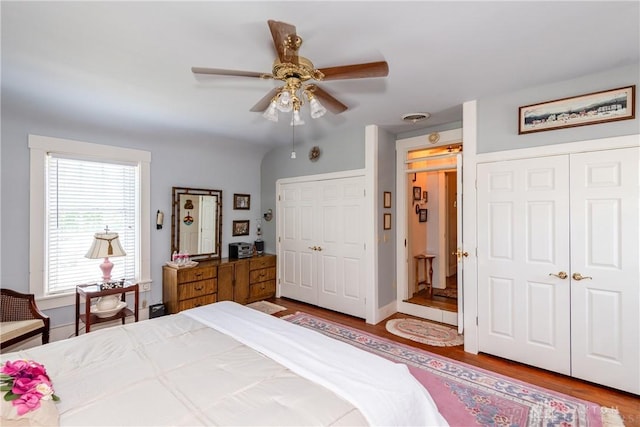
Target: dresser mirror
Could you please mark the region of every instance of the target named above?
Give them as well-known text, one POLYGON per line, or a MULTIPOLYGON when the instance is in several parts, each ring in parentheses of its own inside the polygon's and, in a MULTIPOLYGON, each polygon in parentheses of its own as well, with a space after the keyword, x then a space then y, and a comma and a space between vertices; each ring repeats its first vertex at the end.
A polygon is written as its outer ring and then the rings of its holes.
POLYGON ((172 244, 171 253, 187 253, 191 258, 196 260, 200 259, 221 258, 222 208, 222 191, 218 190, 187 188, 182 187, 172 187, 172 244))

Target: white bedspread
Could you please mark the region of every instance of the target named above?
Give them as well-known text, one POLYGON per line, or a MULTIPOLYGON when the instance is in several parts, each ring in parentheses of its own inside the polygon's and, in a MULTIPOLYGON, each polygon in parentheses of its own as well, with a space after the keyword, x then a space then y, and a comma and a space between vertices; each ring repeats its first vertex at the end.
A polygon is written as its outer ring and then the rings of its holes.
POLYGON ((100 329, 84 335, 13 353, 0 354, 0 362, 25 358, 44 364, 61 401, 56 405, 62 426, 286 426, 303 426, 408 425, 425 426, 446 425, 426 391, 408 372, 405 366, 396 364, 293 324, 239 305, 226 301, 155 319, 100 329))
POLYGON ((355 405, 360 410, 371 425, 380 426, 444 426, 449 425, 439 413, 433 400, 426 390, 409 372, 406 365, 397 364, 370 353, 365 352, 352 346, 282 320, 247 308, 232 302, 222 302, 201 307, 182 312, 188 316, 235 338, 302 376, 324 386, 355 405))

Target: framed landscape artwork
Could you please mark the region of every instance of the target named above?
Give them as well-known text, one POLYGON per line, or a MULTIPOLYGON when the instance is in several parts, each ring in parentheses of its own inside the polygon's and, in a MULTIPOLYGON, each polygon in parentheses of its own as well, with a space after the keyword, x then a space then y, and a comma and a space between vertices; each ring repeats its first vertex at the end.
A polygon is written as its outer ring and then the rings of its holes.
POLYGON ((523 134, 616 121, 635 119, 635 85, 603 91, 524 106, 519 108, 519 134, 523 134))

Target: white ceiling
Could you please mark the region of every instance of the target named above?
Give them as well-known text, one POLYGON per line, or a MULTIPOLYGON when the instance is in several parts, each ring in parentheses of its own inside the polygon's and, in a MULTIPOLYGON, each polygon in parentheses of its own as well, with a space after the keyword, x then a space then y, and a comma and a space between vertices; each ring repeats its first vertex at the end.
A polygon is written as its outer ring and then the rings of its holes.
POLYGON ((277 83, 269 80, 215 76, 195 77, 190 70, 191 66, 270 72, 275 54, 267 22, 269 18, 294 24, 304 42, 299 54, 312 60, 317 68, 382 60, 389 62, 389 77, 325 82, 320 85, 350 108, 346 112, 313 120, 303 113, 306 125, 295 130, 301 138, 317 139, 343 127, 377 124, 395 134, 461 120, 463 102, 640 62, 640 1, 498 2, 471 1, 349 2, 290 1, 106 2, 2 2, 2 101, 21 102, 84 120, 125 129, 140 127, 153 132, 173 131, 202 133, 215 139, 233 139, 269 147, 290 142, 291 129, 287 119, 272 123, 248 110, 277 83), (433 115, 429 120, 415 125, 401 121, 401 114, 426 111, 433 115))

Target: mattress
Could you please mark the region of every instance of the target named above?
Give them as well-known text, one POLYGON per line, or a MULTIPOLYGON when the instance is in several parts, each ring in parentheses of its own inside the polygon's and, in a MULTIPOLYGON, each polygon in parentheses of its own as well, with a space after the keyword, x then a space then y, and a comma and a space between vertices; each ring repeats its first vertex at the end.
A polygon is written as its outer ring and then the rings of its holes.
POLYGON ((226 302, 197 308, 169 316, 98 330, 81 336, 18 352, 0 355, 2 360, 31 359, 45 365, 60 401, 56 406, 60 415, 60 425, 152 426, 237 425, 446 425, 424 388, 409 374, 405 378, 398 365, 327 337, 234 303, 226 302), (387 374, 381 371, 384 365, 390 369, 387 374), (397 377, 388 384, 388 376, 397 377), (296 345, 284 343, 294 340, 296 345))

